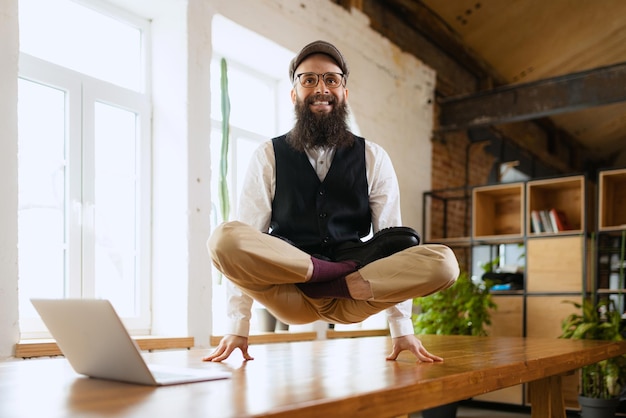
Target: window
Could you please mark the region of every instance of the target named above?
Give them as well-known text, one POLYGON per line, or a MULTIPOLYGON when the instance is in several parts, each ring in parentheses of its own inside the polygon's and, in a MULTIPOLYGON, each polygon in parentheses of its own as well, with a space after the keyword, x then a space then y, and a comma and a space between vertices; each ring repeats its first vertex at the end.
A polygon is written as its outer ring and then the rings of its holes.
MULTIPOLYGON (((262 143, 290 129, 293 119, 293 112, 289 95, 290 88, 287 69, 293 53, 217 14, 213 21, 213 52, 211 72, 211 117, 212 123, 211 146, 212 182, 211 186, 213 214, 212 219, 212 228, 223 221, 220 210, 218 188, 221 147, 221 120, 220 65, 222 57, 227 61, 228 91, 231 105, 230 118, 230 133, 228 157, 228 175, 227 179, 230 199, 230 220, 235 218, 241 188, 252 153, 262 143)), ((214 268, 213 307, 214 334, 221 334, 226 311, 225 304, 225 287, 222 283, 220 274, 214 268)))
POLYGON ((66 0, 20 0, 20 66, 18 86, 18 227, 20 327, 25 338, 41 335, 45 330, 29 300, 34 297, 55 298, 109 298, 130 329, 141 332, 149 331, 150 259, 150 107, 145 55, 149 35, 147 22, 112 9, 93 9, 90 5, 66 0))

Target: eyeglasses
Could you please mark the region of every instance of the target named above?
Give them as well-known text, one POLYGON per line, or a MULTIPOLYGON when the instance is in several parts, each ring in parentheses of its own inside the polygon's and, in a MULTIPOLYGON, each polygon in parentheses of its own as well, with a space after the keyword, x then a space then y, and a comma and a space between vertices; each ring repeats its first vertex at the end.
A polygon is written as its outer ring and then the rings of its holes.
POLYGON ((324 83, 327 87, 332 89, 336 88, 340 86, 345 86, 346 82, 345 75, 341 73, 332 72, 328 72, 323 74, 319 74, 311 72, 301 73, 296 75, 296 76, 303 88, 313 88, 317 86, 321 77, 324 83))

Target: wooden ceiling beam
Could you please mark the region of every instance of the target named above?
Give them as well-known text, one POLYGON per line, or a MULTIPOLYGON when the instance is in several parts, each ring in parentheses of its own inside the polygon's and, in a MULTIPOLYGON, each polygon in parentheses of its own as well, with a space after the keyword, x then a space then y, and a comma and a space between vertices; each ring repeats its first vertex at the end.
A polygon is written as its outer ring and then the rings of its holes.
POLYGON ((497 74, 495 70, 484 61, 480 57, 464 44, 460 37, 447 23, 420 0, 386 0, 386 7, 394 11, 397 16, 424 36, 438 48, 446 53, 468 71, 481 80, 487 78, 495 80, 499 84, 504 84, 504 80, 497 74))
POLYGON ((405 51, 415 56, 428 66, 436 71, 437 77, 436 91, 439 96, 447 96, 471 93, 477 90, 479 78, 458 62, 456 58, 433 43, 431 39, 423 34, 418 27, 419 23, 406 16, 404 12, 396 7, 392 8, 394 1, 364 0, 362 12, 370 18, 370 26, 375 30, 405 51))
POLYGON ((464 96, 440 99, 440 131, 458 130, 523 121, 619 102, 626 101, 626 62, 614 65, 523 84, 499 87, 494 89, 464 96))
POLYGON ((347 10, 354 8, 358 10, 361 10, 363 6, 362 2, 364 1, 362 0, 330 0, 333 2, 339 5, 347 10))

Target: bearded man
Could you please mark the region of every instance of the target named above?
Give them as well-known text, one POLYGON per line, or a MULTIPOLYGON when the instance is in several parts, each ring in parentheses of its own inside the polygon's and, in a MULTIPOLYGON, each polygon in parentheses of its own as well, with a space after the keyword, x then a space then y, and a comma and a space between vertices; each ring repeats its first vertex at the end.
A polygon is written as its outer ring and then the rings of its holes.
POLYGON ((348 127, 347 84, 349 69, 344 57, 336 47, 326 41, 315 41, 305 46, 290 63, 291 97, 297 121, 291 131, 261 145, 252 158, 242 192, 237 221, 223 223, 213 232, 207 244, 214 266, 228 278, 228 330, 214 351, 205 357, 205 361, 223 361, 238 347, 246 360, 253 360, 247 349, 252 304, 255 299, 283 322, 289 324, 304 324, 319 320, 343 324, 359 322, 386 309, 394 349, 386 359, 395 360, 401 351, 410 350, 420 362, 442 361, 442 357, 429 353, 414 333, 411 319, 412 299, 439 291, 452 285, 458 276, 459 267, 454 253, 444 245, 420 245, 420 237, 413 229, 402 226, 398 181, 389 156, 381 146, 353 134, 348 127))

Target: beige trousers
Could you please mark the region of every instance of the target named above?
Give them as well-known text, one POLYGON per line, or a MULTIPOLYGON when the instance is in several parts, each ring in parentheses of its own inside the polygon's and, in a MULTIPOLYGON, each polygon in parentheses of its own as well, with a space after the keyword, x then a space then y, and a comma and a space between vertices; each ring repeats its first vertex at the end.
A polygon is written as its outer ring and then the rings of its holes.
POLYGON ((207 244, 214 266, 245 293, 263 305, 282 321, 292 324, 299 324, 322 320, 333 323, 358 323, 372 315, 403 301, 436 292, 452 285, 459 274, 458 262, 453 252, 446 246, 436 244, 415 246, 373 262, 359 269, 359 273, 371 286, 373 298, 366 301, 324 298, 318 299, 308 298, 294 284, 307 282, 306 274, 311 265, 310 255, 280 239, 261 232, 242 222, 234 221, 221 224, 211 236, 207 244))

